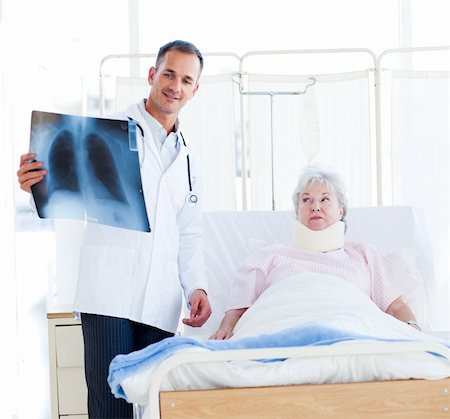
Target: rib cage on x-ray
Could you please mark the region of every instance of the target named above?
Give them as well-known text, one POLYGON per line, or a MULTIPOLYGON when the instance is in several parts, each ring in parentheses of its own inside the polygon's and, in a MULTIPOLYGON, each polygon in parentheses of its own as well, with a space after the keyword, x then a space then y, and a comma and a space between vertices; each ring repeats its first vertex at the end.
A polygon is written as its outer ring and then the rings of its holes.
POLYGON ((32 190, 40 218, 65 218, 86 220, 118 227, 143 231, 150 231, 142 189, 138 154, 135 145, 135 138, 131 138, 128 128, 129 122, 107 119, 58 114, 34 111, 32 115, 30 142, 30 151, 37 152, 37 160, 41 160, 48 172, 43 181, 35 185, 32 190))
POLYGON ((86 145, 88 157, 88 173, 105 188, 95 188, 98 198, 108 198, 108 194, 114 198, 117 201, 126 203, 127 201, 122 187, 119 181, 118 170, 114 157, 104 139, 96 134, 89 134, 86 138, 86 145))
POLYGON ((52 172, 52 181, 49 194, 56 190, 63 190, 75 192, 80 192, 80 186, 76 169, 76 157, 74 140, 74 136, 66 130, 64 130, 57 135, 51 146, 48 158, 49 162, 48 169, 51 174, 52 172))

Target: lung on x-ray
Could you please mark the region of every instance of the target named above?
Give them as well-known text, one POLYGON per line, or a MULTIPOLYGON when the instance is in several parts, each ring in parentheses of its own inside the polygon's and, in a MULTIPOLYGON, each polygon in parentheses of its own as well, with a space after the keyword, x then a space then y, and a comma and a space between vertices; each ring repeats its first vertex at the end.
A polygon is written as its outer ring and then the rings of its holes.
POLYGON ((139 159, 136 141, 136 126, 134 121, 127 121, 33 111, 31 120, 30 151, 35 152, 37 160, 42 161, 48 172, 44 179, 32 187, 32 192, 40 218, 60 218, 84 220, 116 227, 147 232, 150 230, 142 188, 139 159))

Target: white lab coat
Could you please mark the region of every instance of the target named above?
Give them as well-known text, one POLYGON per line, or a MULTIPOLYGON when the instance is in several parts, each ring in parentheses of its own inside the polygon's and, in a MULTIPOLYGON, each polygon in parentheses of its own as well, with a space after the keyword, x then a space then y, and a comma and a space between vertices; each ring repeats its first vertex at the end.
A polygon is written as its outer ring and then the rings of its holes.
POLYGON ((175 332, 179 321, 182 300, 181 286, 187 302, 191 292, 197 289, 207 290, 206 278, 204 274, 201 235, 202 224, 200 202, 195 206, 186 205, 185 199, 189 191, 186 155, 190 155, 191 175, 194 192, 201 200, 198 177, 198 167, 187 140, 187 147, 180 141, 179 154, 165 173, 150 130, 136 104, 129 107, 121 116, 124 120, 130 117, 138 122, 144 131, 144 137, 137 131, 143 190, 151 229, 150 233, 121 229, 88 222, 80 256, 80 265, 74 311, 125 318, 151 325, 170 332, 175 332))

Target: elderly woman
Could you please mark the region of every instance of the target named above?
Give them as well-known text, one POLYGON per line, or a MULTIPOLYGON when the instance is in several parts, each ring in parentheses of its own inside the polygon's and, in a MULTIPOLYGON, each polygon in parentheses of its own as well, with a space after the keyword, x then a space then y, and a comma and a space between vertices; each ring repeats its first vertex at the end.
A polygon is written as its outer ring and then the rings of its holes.
POLYGON ((417 284, 414 279, 388 258, 384 257, 371 245, 359 242, 344 242, 345 218, 348 206, 343 184, 339 176, 331 171, 309 165, 301 175, 293 196, 297 219, 295 230, 295 247, 288 247, 280 244, 264 246, 251 253, 240 269, 233 282, 227 304, 227 310, 218 330, 212 335, 210 339, 229 339, 233 334, 233 329, 242 315, 258 298, 263 292, 275 282, 292 275, 308 272, 315 272, 334 275, 342 278, 361 290, 383 311, 421 330, 410 308, 401 297, 416 288, 417 284))

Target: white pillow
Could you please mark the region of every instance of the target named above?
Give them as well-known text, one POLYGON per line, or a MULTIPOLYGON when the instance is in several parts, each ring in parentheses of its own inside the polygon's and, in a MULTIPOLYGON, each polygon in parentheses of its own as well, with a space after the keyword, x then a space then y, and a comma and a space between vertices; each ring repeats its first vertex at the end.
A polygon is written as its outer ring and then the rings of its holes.
POLYGON ((251 252, 265 246, 270 244, 270 242, 263 240, 255 238, 251 238, 248 240, 247 247, 249 250, 251 252))

